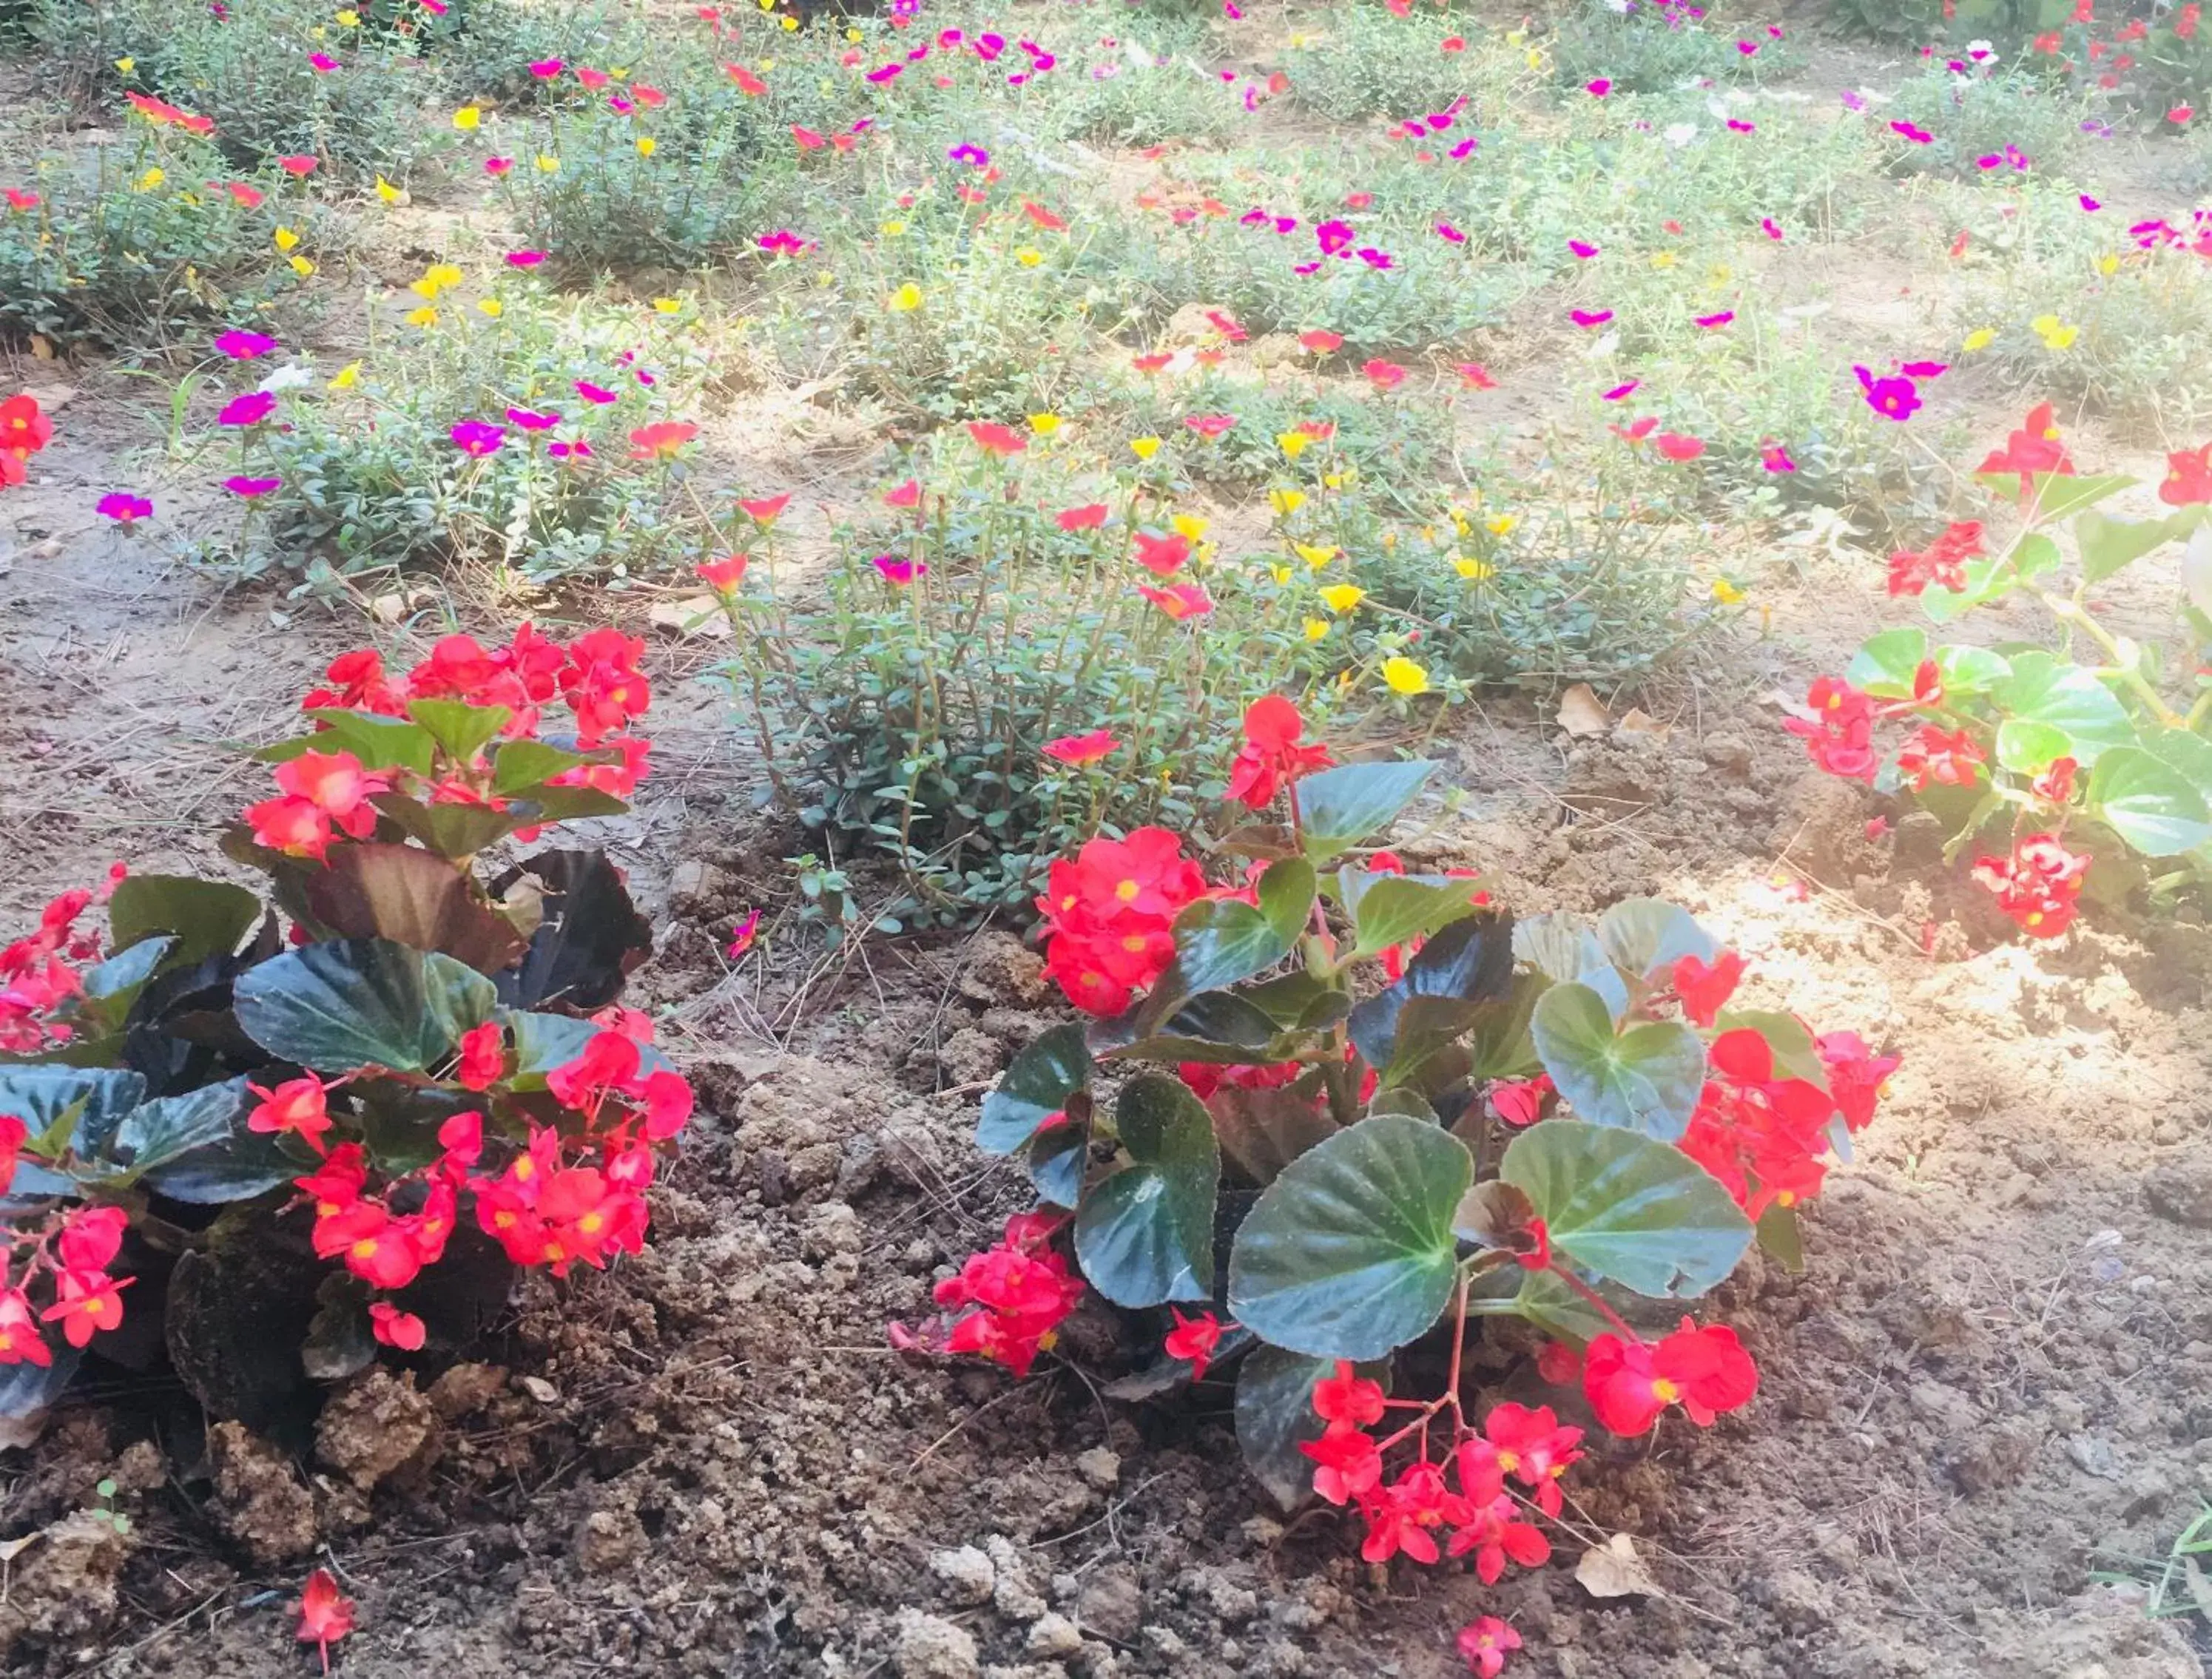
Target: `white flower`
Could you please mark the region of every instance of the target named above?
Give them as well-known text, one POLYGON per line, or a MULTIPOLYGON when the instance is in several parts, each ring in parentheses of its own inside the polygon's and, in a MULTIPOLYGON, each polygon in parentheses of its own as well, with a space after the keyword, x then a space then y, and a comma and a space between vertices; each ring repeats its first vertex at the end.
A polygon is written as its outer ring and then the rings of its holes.
POLYGON ((258 386, 259 391, 273 394, 291 389, 304 387, 313 382, 313 376, 310 369, 300 364, 289 364, 275 370, 258 386))
POLYGON ((1986 39, 1977 39, 1969 43, 1967 49, 1967 56, 1978 63, 1994 56, 1994 49, 1990 42, 1986 39))
POLYGON ((1662 131, 1662 138, 1668 146, 1678 148, 1686 146, 1697 136, 1698 130, 1696 124, 1690 123, 1680 123, 1670 126, 1662 131))

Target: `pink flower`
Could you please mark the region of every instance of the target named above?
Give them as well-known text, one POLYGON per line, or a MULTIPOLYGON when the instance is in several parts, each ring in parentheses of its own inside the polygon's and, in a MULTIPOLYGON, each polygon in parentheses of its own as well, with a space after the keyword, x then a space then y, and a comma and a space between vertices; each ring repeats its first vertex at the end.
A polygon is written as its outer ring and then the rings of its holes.
POLYGON ((341 67, 339 61, 319 52, 309 55, 309 63, 317 74, 329 74, 341 67))
POLYGON ((234 360, 249 360, 267 355, 276 348, 276 342, 272 338, 258 333, 240 330, 234 330, 223 333, 214 341, 214 348, 222 355, 234 360))
POLYGON ((466 454, 479 458, 497 452, 502 446, 505 437, 504 428, 497 424, 477 421, 457 422, 451 429, 449 435, 454 446, 466 454))
POLYGON ((1609 78, 1600 77, 1594 79, 1586 84, 1586 91, 1594 97, 1603 99, 1610 93, 1613 84, 1609 78))
POLYGON ((1062 736, 1048 742, 1042 748, 1042 755, 1057 761, 1073 767, 1080 767, 1097 762, 1117 749, 1120 743, 1109 730, 1102 728, 1082 734, 1062 736))
POLYGON ((233 494, 247 499, 255 498, 272 492, 281 485, 282 478, 234 476, 223 481, 223 488, 233 494))
POLYGON ((258 424, 268 417, 276 406, 276 396, 271 392, 258 391, 242 394, 228 403, 216 416, 216 424, 226 427, 246 427, 258 424))
POLYGON ((520 250, 506 253, 505 261, 509 266, 520 269, 528 269, 540 264, 546 260, 546 252, 534 250, 520 250))
POLYGON ((1571 318, 1578 327, 1588 330, 1605 324, 1613 319, 1613 312, 1610 310, 1587 311, 1577 308, 1571 311, 1571 318))
POLYGON ((151 500, 125 493, 112 493, 102 497, 96 506, 95 511, 99 515, 127 525, 138 519, 152 517, 155 505, 151 500))
POLYGON ((897 586, 912 584, 916 579, 927 573, 928 568, 927 563, 886 554, 874 556, 872 563, 886 582, 897 586))

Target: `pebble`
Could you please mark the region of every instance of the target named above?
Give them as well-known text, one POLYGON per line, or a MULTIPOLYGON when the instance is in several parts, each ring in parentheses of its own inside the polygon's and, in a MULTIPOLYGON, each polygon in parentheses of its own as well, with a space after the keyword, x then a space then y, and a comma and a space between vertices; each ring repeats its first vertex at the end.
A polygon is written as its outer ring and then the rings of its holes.
POLYGON ((996 1584, 996 1571, 989 1556, 975 1546, 966 1544, 957 1549, 938 1550, 931 1555, 927 1567, 944 1588, 947 1597, 962 1604, 979 1604, 991 1598, 996 1584))
POLYGON ((1102 1491, 1110 1490, 1119 1484, 1121 1471, 1120 1455, 1106 1446, 1101 1446, 1088 1449, 1077 1457, 1074 1467, 1088 1483, 1102 1491))
POLYGON ((1082 1650, 1082 1635, 1075 1623, 1061 1614, 1049 1611, 1036 1620, 1031 1627, 1025 1642, 1025 1652, 1034 1658, 1054 1659, 1072 1656, 1082 1650))
POLYGON ((977 1647, 972 1636, 962 1627, 938 1617, 910 1609, 901 1611, 891 1656, 892 1667, 901 1679, 977 1679, 980 1670, 977 1647))

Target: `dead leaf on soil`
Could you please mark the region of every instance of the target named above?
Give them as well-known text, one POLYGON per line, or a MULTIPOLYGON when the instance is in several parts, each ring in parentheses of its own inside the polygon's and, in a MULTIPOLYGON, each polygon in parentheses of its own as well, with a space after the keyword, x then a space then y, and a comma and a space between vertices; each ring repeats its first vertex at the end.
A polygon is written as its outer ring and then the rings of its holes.
POLYGON ((1587 683, 1577 683, 1566 689, 1560 697, 1556 719, 1571 736, 1583 737, 1604 735, 1613 728, 1613 718, 1587 683))
POLYGON ((654 625, 686 637, 726 638, 732 633, 730 622, 713 595, 702 594, 672 602, 658 602, 650 608, 648 616, 654 625))
POLYGON ((43 1535, 42 1530, 33 1532, 15 1539, 0 1543, 0 1565, 6 1565, 43 1535))
POLYGON ((1639 708, 1634 708, 1623 716, 1615 726, 1616 734, 1648 736, 1662 743, 1671 735, 1673 725, 1661 723, 1639 708))
POLYGON ((1600 1598, 1662 1595, 1636 1552, 1632 1538, 1626 1533, 1616 1533, 1604 1545, 1586 1550, 1577 1567, 1576 1579, 1591 1596, 1600 1598))

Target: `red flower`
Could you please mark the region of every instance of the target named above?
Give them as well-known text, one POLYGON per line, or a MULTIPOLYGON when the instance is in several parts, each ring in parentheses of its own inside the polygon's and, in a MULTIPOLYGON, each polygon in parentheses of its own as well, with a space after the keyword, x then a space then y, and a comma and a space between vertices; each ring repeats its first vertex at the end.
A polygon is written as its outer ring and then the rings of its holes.
POLYGON ((1704 453, 1706 447, 1705 441, 1695 437, 1663 431, 1652 439, 1654 446, 1659 453, 1670 461, 1682 463, 1695 459, 1704 453))
POLYGON ((694 423, 663 421, 632 429, 628 435, 631 448, 630 458, 635 460, 672 459, 684 445, 697 434, 698 427, 694 423))
POLYGON ((504 1029, 497 1021, 488 1021, 465 1032, 460 1040, 459 1058, 454 1076, 465 1088, 483 1092, 502 1076, 505 1067, 504 1029))
POLYGON ((1678 959, 1672 971, 1672 984, 1686 1017, 1696 1027, 1712 1027, 1719 1009, 1724 1007, 1739 984, 1747 967, 1741 956, 1731 950, 1722 950, 1710 967, 1694 954, 1678 959))
POLYGON ((1055 517, 1060 530, 1069 532, 1099 529, 1104 524, 1109 512, 1108 504, 1096 503, 1061 511, 1055 517))
POLYGON ((1325 746, 1300 744, 1304 722, 1294 705, 1280 696, 1267 695, 1250 705, 1243 719, 1246 742, 1233 766, 1225 796, 1256 810, 1271 803, 1281 786, 1334 761, 1325 746))
POLYGON ((104 1271, 118 1254, 130 1217, 121 1206, 82 1207, 70 1215, 55 1245, 64 1269, 88 1272, 104 1271))
POLYGON ((2052 761, 2029 785, 2035 797, 2061 806, 2069 803, 2073 797, 2079 765, 2072 756, 2062 756, 2052 761))
POLYGON ((1813 682, 1806 702, 1814 717, 1785 718, 1783 727, 1805 739, 1813 761, 1826 772, 1846 779, 1873 782, 1880 761, 1871 744, 1875 711, 1871 699, 1839 677, 1822 676, 1813 682))
POLYGON ((1986 856, 1978 859, 1972 870, 1973 878, 1996 895, 1999 908, 2033 937, 2056 937, 2063 932, 2074 917, 2082 882, 2092 859, 2087 855, 2069 852, 2053 833, 2039 833, 2017 840, 2009 860, 1986 856))
POLYGON ((945 1352, 973 1354, 1005 1365, 1017 1378, 1026 1376, 1037 1356, 1054 1344, 1059 1325, 1081 1300, 1085 1284, 1069 1273, 1065 1257, 1044 1246, 1052 1227, 1029 1215, 1015 1215, 998 1245, 969 1257, 958 1275, 938 1284, 933 1294, 938 1305, 949 1310, 974 1306, 938 1335, 926 1331, 919 1344, 945 1352))
POLYGON ((1202 585, 1193 584, 1177 584, 1164 588, 1139 585, 1138 592, 1172 619, 1181 621, 1208 615, 1214 609, 1214 602, 1202 585))
POLYGON ((1477 1577, 1486 1584, 1493 1584, 1502 1576, 1508 1559, 1525 1567, 1540 1567, 1550 1560, 1551 1546, 1540 1528, 1520 1518, 1521 1506, 1511 1495, 1500 1492, 1484 1500, 1470 1496, 1449 1542, 1449 1554, 1455 1556, 1474 1554, 1477 1577))
MULTIPOLYGON (((1509 1401, 1495 1406, 1486 1420, 1483 1432, 1498 1473, 1517 1477, 1534 1489, 1534 1500, 1547 1514, 1558 1516, 1562 1501, 1559 1482, 1568 1468, 1583 1455, 1578 1448, 1583 1433, 1579 1427, 1562 1427, 1550 1407, 1531 1409, 1509 1401)), ((1466 1470, 1462 1465, 1462 1485, 1466 1485, 1466 1470)), ((1474 1487, 1466 1488, 1474 1497, 1474 1487)))
POLYGON ((1338 1360, 1334 1374, 1316 1382, 1312 1397, 1315 1411, 1326 1421, 1362 1428, 1380 1421, 1385 1411, 1385 1396, 1379 1382, 1357 1375, 1350 1361, 1338 1360))
POLYGON ((1191 1362, 1193 1381, 1201 1379, 1223 1334, 1223 1327, 1211 1311, 1204 1311, 1188 1319, 1179 1308, 1170 1307, 1176 1326, 1164 1340, 1164 1352, 1169 1356, 1191 1362))
POLYGON ((2159 490, 2160 499, 2169 505, 2182 506, 2212 503, 2212 442, 2195 450, 2168 453, 2169 470, 2159 490))
POLYGON ((1407 376, 1407 370, 1401 366, 1376 357, 1363 364, 1362 372, 1378 391, 1388 391, 1402 384, 1407 376))
POLYGON ((52 1364, 52 1352, 39 1328, 27 1296, 20 1289, 0 1290, 0 1367, 24 1362, 48 1368, 52 1364))
POLYGON ((923 493, 917 479, 911 478, 885 493, 882 499, 886 506, 899 509, 913 508, 919 505, 923 493))
POLYGON ((1298 342, 1303 349, 1315 355, 1330 354, 1340 348, 1344 341, 1341 336, 1328 330, 1316 328, 1299 334, 1298 342))
POLYGON ((1461 1629, 1456 1639, 1457 1652, 1479 1679, 1495 1679, 1503 1671, 1508 1653, 1521 1649, 1522 1641, 1516 1630, 1496 1615, 1484 1615, 1461 1629))
POLYGON ((1497 388, 1498 380, 1480 363, 1470 363, 1455 364, 1455 369, 1469 388, 1480 391, 1497 388))
POLYGON ((0 401, 0 456, 13 456, 18 462, 45 448, 52 438, 52 421, 42 412, 36 399, 27 393, 21 393, 0 401))
POLYGON ((1856 1033, 1842 1032, 1819 1036, 1815 1046, 1826 1070, 1829 1091, 1849 1130, 1856 1134, 1872 1123, 1875 1104, 1889 1077, 1901 1064, 1900 1056, 1875 1056, 1856 1033))
POLYGON ((1555 1088, 1548 1075, 1540 1074, 1530 1078, 1518 1081, 1499 1081, 1492 1084, 1488 1094, 1492 1106, 1504 1123, 1515 1127, 1527 1126, 1541 1118, 1543 1100, 1555 1088))
POLYGON ((1757 1368, 1732 1330, 1723 1325, 1698 1326, 1686 1316, 1680 1329, 1662 1339, 1656 1347, 1638 1341, 1625 1342, 1609 1332, 1591 1341, 1585 1355, 1583 1391, 1601 1422, 1614 1434, 1631 1437, 1645 1433, 1666 1407, 1680 1402, 1694 1423, 1709 1427, 1717 1414, 1740 1408, 1755 1396, 1757 1368))
POLYGON ((1547 1383, 1557 1385, 1577 1382, 1581 1375, 1583 1361, 1581 1354, 1566 1343, 1548 1340, 1539 1350, 1536 1360, 1537 1374, 1547 1383))
POLYGON ((62 1322, 67 1343, 77 1349, 87 1347, 95 1334, 118 1328, 124 1317, 120 1290, 137 1279, 111 1277, 103 1271, 64 1269, 56 1275, 56 1300, 40 1314, 41 1322, 62 1322))
POLYGON ((324 754, 310 750, 276 767, 274 779, 283 793, 307 801, 329 817, 332 826, 357 840, 367 840, 374 833, 378 814, 368 800, 390 788, 389 772, 368 772, 351 752, 324 754))
POLYGON ((337 1213, 319 1219, 313 1233, 313 1248, 320 1258, 343 1258, 348 1269, 376 1288, 394 1290, 406 1287, 419 1274, 423 1262, 407 1229, 381 1202, 363 1197, 337 1213))
POLYGON ((786 508, 792 498, 789 493, 772 497, 755 499, 739 499, 738 505, 757 524, 764 528, 772 525, 786 508))
POLYGON ((1236 425, 1236 416, 1222 414, 1186 416, 1184 422, 1187 427, 1208 439, 1218 439, 1236 425))
POLYGON ((1888 592, 1893 597, 1921 595, 1931 585, 1955 592, 1966 588, 1965 561, 1982 555, 1983 526, 1978 521, 1954 522, 1922 553, 1899 551, 1891 555, 1888 592))
POLYGON ((2055 427, 2053 404, 2045 402, 2029 411, 2021 428, 2010 433, 2006 449, 1989 454, 1977 470, 1987 474, 2018 473, 2022 500, 2033 494, 2034 476, 2047 473, 2070 475, 2075 471, 2055 427))
POLYGON ((379 1343, 405 1351, 420 1350, 426 1340, 426 1327, 420 1318, 383 1301, 375 1301, 368 1307, 373 1337, 379 1343))
POLYGON ((975 444, 988 454, 1007 458, 1024 451, 1027 448, 1026 439, 1009 427, 995 422, 977 421, 968 423, 967 430, 975 444))
POLYGON ((1023 211, 1035 225, 1046 231, 1066 232, 1068 225, 1064 220, 1046 208, 1025 198, 1021 204, 1023 211))
POLYGON ((1179 838, 1164 828, 1133 830, 1123 842, 1099 837, 1086 843, 1074 859, 1060 858, 1050 866, 1047 893, 1036 902, 1051 928, 1046 970, 1075 1005, 1095 1015, 1117 1014, 1127 1006, 1136 989, 1149 986, 1175 958, 1171 924, 1175 914, 1204 891, 1204 881, 1197 864, 1181 856, 1179 838))
POLYGON ((1433 1530, 1466 1518, 1467 1501, 1449 1491, 1442 1470, 1432 1464, 1422 1460, 1408 1466, 1393 1485, 1364 1507, 1370 1525, 1361 1551, 1365 1561, 1383 1563, 1401 1551, 1417 1562, 1433 1563, 1440 1555, 1433 1530))
POLYGON ((320 1153, 322 1135, 331 1127, 326 1109, 325 1085, 312 1071, 297 1079, 283 1082, 273 1091, 249 1082, 247 1088, 263 1099, 248 1117, 249 1130, 267 1134, 297 1134, 320 1153))
POLYGON ((1099 761, 1116 749, 1120 743, 1109 730, 1102 728, 1083 734, 1061 736, 1047 743, 1042 749, 1044 755, 1072 767, 1081 767, 1099 761))
POLYGON ((1364 1500, 1380 1482, 1381 1458, 1376 1441, 1350 1421, 1332 1421, 1316 1440, 1300 1442, 1298 1450, 1317 1464, 1312 1480, 1314 1491, 1328 1502, 1340 1506, 1356 1500, 1364 1500))
POLYGON ((696 574, 719 595, 732 596, 739 586, 749 567, 749 555, 738 555, 711 561, 702 561, 696 567, 696 574))
POLYGON ((1173 575, 1188 561, 1192 547, 1190 540, 1179 532, 1161 536, 1139 530, 1133 533, 1134 556, 1139 564, 1155 574, 1164 578, 1173 575))
POLYGON ((1896 765, 1901 775, 1910 778, 1916 792, 1936 784, 1963 787, 1973 785, 1979 778, 1978 767, 1985 761, 1985 755, 1967 728, 1949 734, 1930 723, 1914 731, 1900 749, 1896 765))
POLYGON ((298 1641, 316 1643, 325 1676, 329 1671, 329 1647, 354 1631, 355 1602, 339 1593, 335 1579, 327 1569, 316 1568, 307 1579, 299 1607, 300 1624, 297 1632, 298 1641))
POLYGON ((294 1184, 311 1199, 319 1217, 329 1217, 352 1206, 360 1197, 367 1179, 366 1152, 360 1143, 344 1143, 331 1149, 313 1173, 294 1179, 294 1184))

